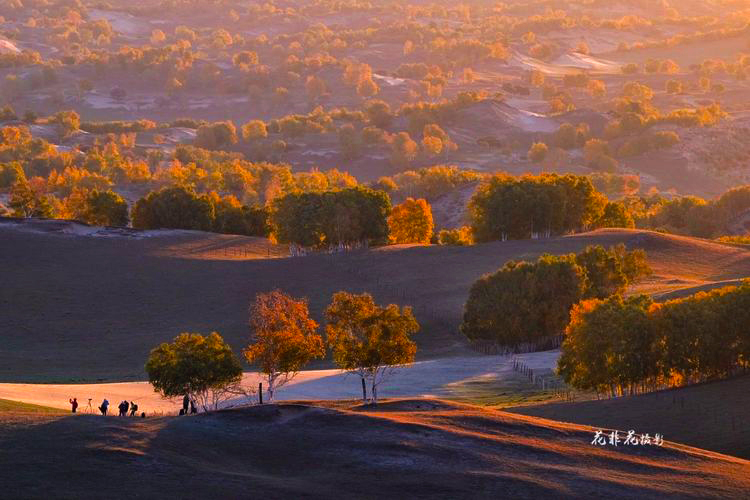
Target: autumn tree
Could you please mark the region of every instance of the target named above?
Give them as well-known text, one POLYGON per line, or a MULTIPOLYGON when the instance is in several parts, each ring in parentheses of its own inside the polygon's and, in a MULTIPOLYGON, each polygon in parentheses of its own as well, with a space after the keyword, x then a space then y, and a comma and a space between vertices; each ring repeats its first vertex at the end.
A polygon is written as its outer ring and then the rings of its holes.
POLYGON ((296 376, 299 371, 313 359, 321 358, 326 354, 322 338, 316 333, 318 324, 310 318, 306 299, 297 300, 277 289, 268 293, 258 294, 250 311, 250 323, 252 334, 252 341, 244 351, 245 358, 252 365, 256 365, 266 378, 269 403, 273 399, 276 391, 296 376))
POLYGON ((242 136, 245 141, 254 141, 259 139, 266 138, 268 134, 266 124, 261 120, 253 120, 246 123, 242 126, 242 136))
POLYGON ((545 159, 549 151, 548 147, 545 143, 541 142, 535 142, 530 148, 528 153, 528 157, 532 162, 539 163, 545 159))
POLYGON ((218 149, 238 143, 236 128, 233 123, 229 121, 224 121, 200 126, 196 133, 195 145, 201 148, 210 149, 218 149))
POLYGON ((20 177, 15 181, 11 187, 9 204, 8 205, 11 210, 14 217, 41 217, 50 218, 55 215, 55 206, 53 203, 54 199, 51 195, 47 195, 44 191, 37 186, 33 186, 25 177, 20 177))
POLYGON ((329 346, 332 350, 334 362, 343 370, 357 374, 364 381, 369 381, 373 403, 377 403, 378 387, 396 366, 412 363, 415 357, 416 345, 409 336, 419 331, 419 325, 413 315, 410 307, 400 307, 393 304, 383 307, 376 305, 371 295, 366 293, 358 295, 345 292, 339 292, 334 295, 325 313, 327 321, 326 330, 329 346))
POLYGON ((391 145, 392 152, 391 157, 392 163, 398 166, 404 167, 409 165, 412 161, 416 159, 419 149, 419 147, 415 141, 413 141, 408 132, 400 132, 395 135, 391 145))
POLYGON ((404 202, 394 207, 388 219, 389 233, 390 242, 396 244, 405 244, 410 243, 429 244, 433 231, 433 220, 431 208, 425 199, 419 199, 407 198, 404 202))
POLYGON ((110 190, 103 191, 97 190, 87 190, 75 189, 65 201, 66 212, 73 218, 80 220, 92 225, 101 226, 127 226, 129 221, 128 204, 120 195, 110 190))
POLYGON ((648 297, 641 295, 624 299, 619 295, 614 295, 604 300, 595 299, 584 301, 572 308, 570 322, 567 327, 561 356, 558 362, 558 371, 566 382, 580 389, 620 395, 628 391, 632 393, 636 384, 656 377, 658 369, 657 363, 659 347, 647 312, 653 301, 648 297))
POLYGON ((145 367, 149 380, 155 391, 167 398, 174 398, 186 395, 197 402, 204 410, 217 409, 220 403, 233 395, 238 395, 240 391, 232 390, 233 386, 239 386, 242 375, 241 365, 231 348, 218 333, 214 332, 207 337, 194 333, 183 333, 176 337, 172 343, 164 343, 152 350, 145 367))

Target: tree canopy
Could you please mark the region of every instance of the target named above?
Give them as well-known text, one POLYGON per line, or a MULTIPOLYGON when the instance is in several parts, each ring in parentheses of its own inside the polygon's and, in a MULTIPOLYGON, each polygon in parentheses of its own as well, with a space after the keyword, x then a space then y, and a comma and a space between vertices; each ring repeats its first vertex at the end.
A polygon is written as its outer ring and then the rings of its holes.
POLYGON ((266 376, 269 401, 272 401, 276 390, 293 378, 312 359, 321 358, 325 355, 325 351, 322 338, 316 333, 318 325, 309 315, 307 301, 303 299, 297 300, 279 290, 274 290, 268 293, 258 294, 250 309, 250 323, 252 334, 251 342, 244 351, 245 357, 250 364, 257 365, 261 372, 266 376))
POLYGON ((470 200, 469 208, 474 239, 478 242, 483 242, 507 239, 525 239, 537 234, 551 235, 586 229, 597 221, 603 213, 606 205, 606 198, 595 190, 588 177, 571 175, 543 174, 536 176, 513 177, 506 174, 497 174, 481 184, 470 200))
POLYGON ((332 350, 334 361, 341 369, 358 374, 363 380, 369 380, 373 402, 377 402, 377 387, 394 366, 413 362, 416 351, 416 345, 409 337, 419 330, 419 325, 413 315, 410 307, 401 308, 393 304, 383 307, 376 305, 371 295, 366 293, 357 295, 342 291, 335 294, 325 313, 327 321, 326 330, 329 346, 332 350))
POLYGON ((534 263, 509 261, 497 272, 484 276, 474 283, 465 306, 461 331, 472 341, 491 341, 501 345, 512 347, 562 334, 569 320, 570 309, 580 300, 588 297, 605 298, 613 294, 624 292, 627 285, 634 282, 650 272, 644 252, 640 250, 627 251, 624 246, 613 247, 608 250, 600 246, 589 246, 577 255, 573 254, 559 256, 543 255, 534 263))
POLYGON ((386 243, 388 234, 387 218, 391 211, 390 199, 384 192, 359 186, 323 192, 291 193, 274 201, 271 219, 274 233, 279 242, 289 242, 308 247, 320 247, 366 241, 372 244, 386 243))
POLYGON ((431 207, 425 199, 418 199, 408 198, 402 203, 395 206, 388 219, 388 223, 390 235, 390 242, 398 244, 413 243, 419 243, 426 244, 430 242, 434 227, 431 207))
POLYGON ((242 370, 240 363, 229 346, 218 333, 214 332, 208 336, 192 333, 183 333, 176 337, 172 343, 164 343, 152 350, 145 367, 150 382, 156 392, 160 392, 165 397, 178 397, 186 395, 195 400, 206 410, 211 407, 215 409, 227 388, 241 380, 242 370))

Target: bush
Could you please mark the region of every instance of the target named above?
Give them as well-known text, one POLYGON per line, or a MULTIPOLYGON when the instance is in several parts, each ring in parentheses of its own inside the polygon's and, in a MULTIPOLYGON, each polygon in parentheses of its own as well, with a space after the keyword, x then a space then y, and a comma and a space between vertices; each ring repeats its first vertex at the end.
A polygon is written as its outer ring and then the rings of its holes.
POLYGON ((471 232, 471 227, 465 226, 457 229, 445 229, 440 231, 438 235, 438 243, 441 245, 469 246, 473 243, 471 232))

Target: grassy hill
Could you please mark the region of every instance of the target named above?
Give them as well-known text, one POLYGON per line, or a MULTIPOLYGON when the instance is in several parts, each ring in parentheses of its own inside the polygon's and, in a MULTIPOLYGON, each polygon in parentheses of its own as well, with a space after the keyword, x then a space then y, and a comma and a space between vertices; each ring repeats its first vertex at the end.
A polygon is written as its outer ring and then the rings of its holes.
POLYGON ((743 497, 750 487, 750 462, 665 442, 664 447, 592 447, 593 429, 437 400, 402 400, 382 403, 374 410, 342 404, 289 404, 248 407, 189 417, 142 419, 88 416, 18 416, 0 413, 0 477, 4 496, 30 498, 103 496, 108 497, 182 498, 189 496, 230 498, 260 495, 267 498, 405 498, 500 498, 512 491, 514 498, 616 497, 639 498, 743 497))
POLYGON ((315 255, 299 258, 272 258, 284 255, 284 248, 260 239, 203 233, 173 231, 142 238, 123 236, 92 237, 63 231, 19 230, 17 225, 0 223, 0 331, 4 332, 0 352, 0 382, 64 382, 142 379, 143 365, 150 349, 184 331, 203 332, 218 331, 238 350, 248 342, 248 306, 254 295, 277 287, 296 296, 308 296, 312 312, 319 319, 335 290, 370 291, 378 301, 412 305, 423 328, 417 337, 420 359, 471 353, 457 329, 470 285, 481 275, 498 269, 509 259, 535 259, 539 254, 575 252, 590 244, 611 245, 621 243, 645 249, 656 274, 637 287, 636 291, 664 293, 750 275, 750 249, 644 231, 606 230, 553 239, 499 242, 468 247, 394 246, 336 255, 315 255))
POLYGON ((666 438, 693 446, 750 459, 750 422, 747 417, 750 407, 750 375, 733 379, 628 397, 613 399, 547 404, 514 408, 507 410, 515 413, 586 425, 597 425, 620 429, 662 433, 666 438))

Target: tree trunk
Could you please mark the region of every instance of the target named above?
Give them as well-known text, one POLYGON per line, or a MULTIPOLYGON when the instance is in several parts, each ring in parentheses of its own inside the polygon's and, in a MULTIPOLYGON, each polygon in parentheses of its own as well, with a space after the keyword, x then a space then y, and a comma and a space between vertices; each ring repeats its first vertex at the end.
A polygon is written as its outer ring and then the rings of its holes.
POLYGON ((366 378, 362 377, 361 378, 362 391, 363 403, 367 403, 366 384, 365 379, 366 378))

